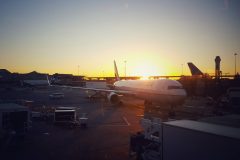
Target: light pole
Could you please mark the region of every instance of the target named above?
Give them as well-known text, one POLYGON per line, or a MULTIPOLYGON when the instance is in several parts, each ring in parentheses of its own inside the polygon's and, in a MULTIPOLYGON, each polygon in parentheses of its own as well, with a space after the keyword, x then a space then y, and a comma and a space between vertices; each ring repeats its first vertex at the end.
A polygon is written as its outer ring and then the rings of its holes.
POLYGON ((127 61, 126 60, 124 61, 125 65, 125 80, 126 78, 126 63, 127 61))
POLYGON ((236 56, 239 54, 235 53, 234 52, 235 60, 235 76, 236 74, 236 65, 237 67, 236 60, 236 56))
POLYGON ((182 74, 183 76, 183 64, 181 64, 182 74))
POLYGON ((79 75, 79 64, 78 66, 78 77, 79 75))

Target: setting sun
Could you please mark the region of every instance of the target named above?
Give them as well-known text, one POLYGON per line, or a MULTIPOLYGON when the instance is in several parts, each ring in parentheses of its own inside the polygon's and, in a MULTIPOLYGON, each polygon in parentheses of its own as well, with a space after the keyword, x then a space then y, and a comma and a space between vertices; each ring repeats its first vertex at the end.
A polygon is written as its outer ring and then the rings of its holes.
POLYGON ((148 77, 153 76, 160 75, 164 73, 162 68, 160 68, 160 67, 150 63, 142 63, 138 65, 137 64, 136 68, 133 69, 133 73, 135 73, 135 75, 143 77, 140 79, 148 79, 148 77))

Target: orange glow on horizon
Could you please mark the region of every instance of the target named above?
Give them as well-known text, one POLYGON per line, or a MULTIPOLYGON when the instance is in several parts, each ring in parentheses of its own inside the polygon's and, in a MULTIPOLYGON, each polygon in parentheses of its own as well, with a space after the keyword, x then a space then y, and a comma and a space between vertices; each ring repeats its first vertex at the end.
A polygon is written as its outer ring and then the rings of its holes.
POLYGON ((150 76, 142 76, 141 75, 140 80, 149 80, 150 78, 150 76))
POLYGON ((153 76, 164 75, 165 73, 165 69, 160 66, 157 65, 153 62, 141 61, 137 61, 136 63, 136 67, 132 68, 131 73, 131 75, 141 76, 142 78, 140 79, 148 79, 148 77, 153 76))

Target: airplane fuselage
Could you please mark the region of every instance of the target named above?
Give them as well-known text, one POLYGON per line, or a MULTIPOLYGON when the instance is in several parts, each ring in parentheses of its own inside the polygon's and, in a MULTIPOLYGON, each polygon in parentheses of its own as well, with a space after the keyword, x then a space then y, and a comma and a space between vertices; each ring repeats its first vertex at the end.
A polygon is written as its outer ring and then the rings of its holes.
POLYGON ((178 81, 166 79, 159 79, 155 80, 124 80, 118 81, 114 83, 114 86, 116 90, 120 90, 131 91, 135 93, 134 96, 141 99, 154 103, 161 105, 175 105, 182 104, 184 101, 186 97, 186 92, 183 88, 183 87, 178 81))

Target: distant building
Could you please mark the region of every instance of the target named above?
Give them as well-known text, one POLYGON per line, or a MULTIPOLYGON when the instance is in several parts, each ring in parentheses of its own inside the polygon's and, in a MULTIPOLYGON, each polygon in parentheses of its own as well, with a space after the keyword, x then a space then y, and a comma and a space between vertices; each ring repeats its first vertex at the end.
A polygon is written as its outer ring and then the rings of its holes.
POLYGON ((62 74, 56 73, 52 75, 51 79, 51 83, 53 84, 64 85, 79 86, 85 86, 84 76, 75 76, 71 74, 62 74))
POLYGON ((20 78, 22 79, 20 80, 46 80, 46 77, 49 75, 44 73, 39 73, 35 71, 32 72, 24 74, 19 74, 20 78))
POLYGON ((19 74, 20 82, 21 80, 22 85, 38 86, 44 86, 49 85, 48 76, 48 74, 43 73, 39 73, 35 71, 34 71, 26 74, 19 74))
POLYGON ((17 75, 12 73, 9 71, 5 69, 0 69, 0 87, 4 88, 8 88, 10 86, 19 85, 20 83, 19 79, 17 75))
POLYGON ((4 69, 0 69, 0 80, 5 80, 10 78, 11 76, 11 72, 7 71, 9 70, 4 69))

